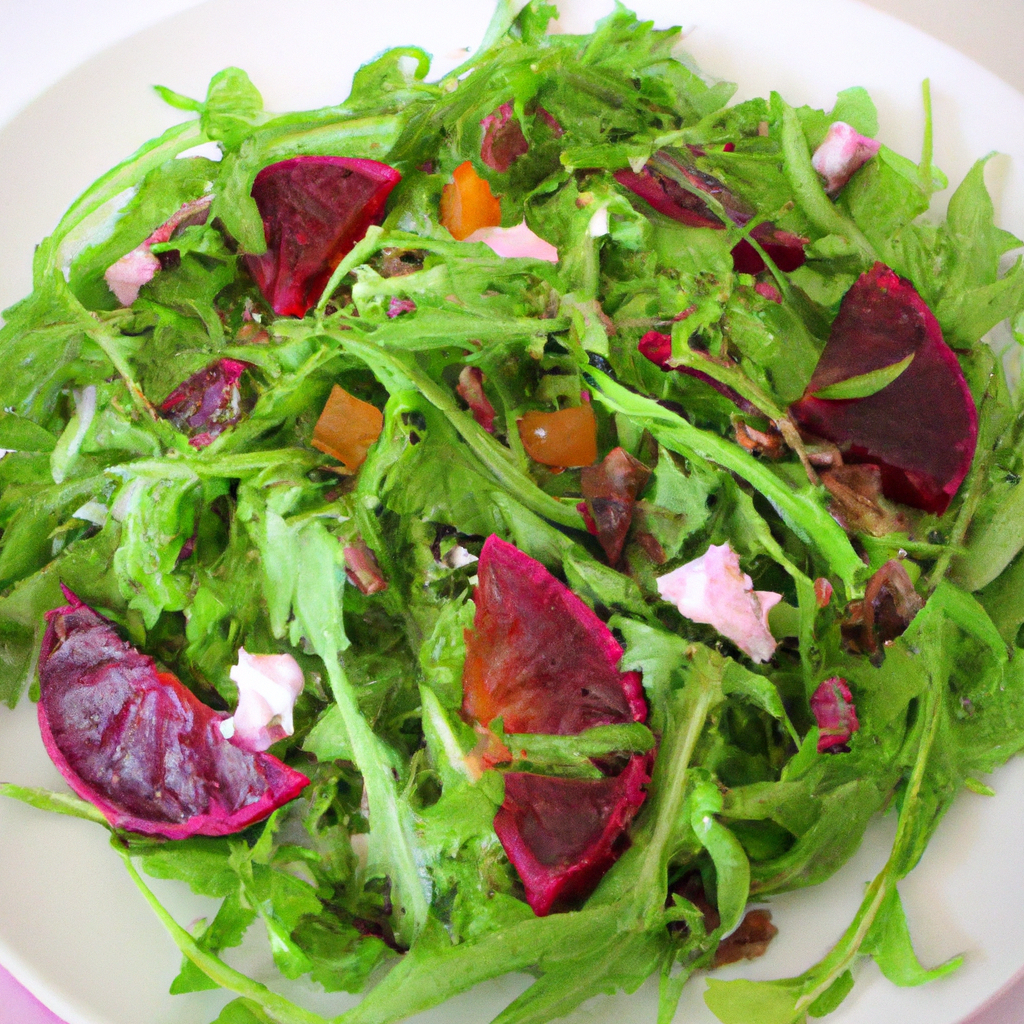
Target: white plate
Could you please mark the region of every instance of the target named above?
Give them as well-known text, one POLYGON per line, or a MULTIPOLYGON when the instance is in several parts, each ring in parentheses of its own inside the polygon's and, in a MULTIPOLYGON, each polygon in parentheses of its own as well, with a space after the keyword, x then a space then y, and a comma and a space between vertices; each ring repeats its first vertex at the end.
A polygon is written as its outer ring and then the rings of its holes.
MULTIPOLYGON (((0 176, 6 196, 0 212, 0 303, 7 305, 28 290, 31 249, 83 187, 145 139, 177 120, 146 88, 155 81, 200 97, 211 74, 231 63, 248 69, 272 109, 314 107, 342 99, 354 68, 389 44, 420 43, 449 68, 482 34, 491 5, 487 0, 383 0, 373 5, 345 0, 215 0, 125 42, 73 73, 0 132, 0 176)), ((922 124, 919 82, 930 76, 936 116, 936 162, 957 182, 976 157, 995 149, 1009 156, 992 161, 989 177, 1003 226, 1024 234, 1024 97, 953 50, 852 0, 636 0, 641 15, 692 27, 687 46, 709 73, 740 82, 740 99, 778 89, 791 101, 829 108, 839 88, 866 85, 879 107, 882 141, 914 157, 920 150, 922 124)), ((180 962, 171 941, 138 896, 98 828, 0 800, 0 962, 71 1024, 207 1024, 227 998, 218 992, 170 998, 165 991, 180 962)), ((868 963, 860 967, 856 990, 830 1019, 837 1024, 954 1024, 991 997, 1024 965, 1024 915, 1019 914, 1019 880, 1024 874, 1024 762, 1015 762, 994 776, 995 800, 964 793, 944 821, 919 866, 901 887, 920 956, 929 964, 963 951, 965 967, 949 978, 913 991, 894 988, 868 963)), ((780 934, 764 959, 722 973, 762 978, 798 973, 825 953, 855 911, 864 886, 883 862, 892 824, 882 820, 856 857, 825 885, 772 901, 780 934)), ((61 788, 62 784, 39 742, 33 707, 24 702, 15 713, 0 711, 0 780, 61 788)), ((483 986, 422 1018, 445 1024, 483 1024, 527 983, 514 977, 483 986)), ((636 995, 589 1003, 576 1017, 582 1022, 653 1021, 656 994, 650 985, 636 995)), ((210 912, 211 904, 171 884, 153 885, 183 924, 210 912)), ((565 29, 585 30, 611 6, 604 0, 570 0, 561 4, 565 29)), ((333 1016, 349 1003, 299 982, 284 988, 312 1008, 333 1016)), ((685 995, 678 1020, 712 1024, 698 978, 685 995)), ((241 951, 246 965, 263 973, 268 957, 257 940, 241 951)))

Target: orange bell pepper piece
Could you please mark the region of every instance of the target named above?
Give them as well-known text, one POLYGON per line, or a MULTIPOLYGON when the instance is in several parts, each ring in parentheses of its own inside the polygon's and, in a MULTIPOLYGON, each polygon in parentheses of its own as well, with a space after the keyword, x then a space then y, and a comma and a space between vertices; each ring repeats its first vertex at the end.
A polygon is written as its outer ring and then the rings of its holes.
POLYGON ((338 385, 334 386, 315 426, 311 442, 314 447, 340 461, 349 473, 355 473, 364 461, 371 445, 376 442, 383 428, 383 415, 376 407, 354 397, 338 385))
POLYGON ((487 181, 479 176, 470 161, 466 161, 453 170, 453 182, 443 187, 440 203, 440 222, 457 241, 465 240, 477 229, 501 225, 501 209, 499 200, 493 196, 487 181))
POLYGON ((529 411, 520 418, 517 424, 523 445, 530 458, 539 463, 553 467, 570 468, 592 465, 597 459, 597 426, 595 414, 589 402, 584 401, 580 406, 567 408, 554 412, 529 411))

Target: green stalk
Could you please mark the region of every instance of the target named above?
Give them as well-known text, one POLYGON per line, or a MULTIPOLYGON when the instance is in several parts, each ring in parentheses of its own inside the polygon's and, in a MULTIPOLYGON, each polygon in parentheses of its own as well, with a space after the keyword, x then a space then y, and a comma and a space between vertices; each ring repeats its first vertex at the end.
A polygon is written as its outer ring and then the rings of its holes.
POLYGON ((645 928, 655 928, 663 917, 667 886, 667 870, 669 861, 675 852, 673 840, 680 828, 681 810, 686 794, 688 773, 696 746, 707 720, 708 713, 721 699, 721 681, 726 661, 704 648, 694 647, 691 654, 691 667, 686 687, 682 695, 681 710, 686 722, 685 729, 677 732, 659 760, 665 767, 665 775, 658 779, 657 797, 652 807, 654 826, 650 841, 646 843, 637 840, 635 848, 643 850, 641 863, 634 890, 643 896, 643 903, 636 908, 645 928))
POLYGON ((411 945, 427 924, 428 902, 415 860, 411 822, 403 820, 396 787, 388 764, 390 752, 372 730, 359 708, 355 691, 344 672, 336 652, 318 651, 324 660, 334 698, 341 713, 353 752, 353 759, 362 776, 366 789, 372 829, 371 835, 388 836, 389 848, 381 853, 391 867, 392 899, 395 909, 396 935, 403 944, 411 945))
POLYGON ((797 1000, 796 1009, 800 1015, 852 965, 888 893, 905 874, 902 863, 911 841, 910 823, 913 819, 928 760, 938 729, 941 705, 937 682, 934 678, 925 695, 922 734, 913 770, 905 792, 894 844, 885 866, 868 888, 858 914, 845 934, 824 962, 830 963, 828 973, 820 982, 797 1000))
POLYGON ((589 763, 590 758, 601 757, 616 753, 646 753, 655 747, 654 737, 646 726, 639 723, 624 725, 596 726, 574 735, 516 734, 497 734, 515 756, 523 760, 559 764, 589 763))
POLYGON ((382 227, 374 225, 369 228, 366 234, 341 261, 334 270, 316 306, 316 314, 322 314, 337 287, 348 273, 368 260, 379 248, 384 231, 382 227))
MULTIPOLYGON (((935 589, 943 579, 948 571, 953 557, 962 550, 967 532, 985 494, 985 486, 998 444, 998 438, 995 443, 990 444, 980 456, 976 456, 967 479, 963 500, 945 547, 938 557, 927 582, 927 588, 929 593, 935 589)), ((987 391, 982 401, 982 411, 989 396, 987 391)))
POLYGON ((921 189, 930 197, 935 190, 935 186, 933 166, 933 117, 930 80, 926 78, 922 83, 922 99, 925 116, 925 120, 921 161, 919 169, 921 189))
POLYGON ((583 530, 583 519, 573 506, 565 504, 545 492, 515 463, 512 454, 470 417, 461 410, 449 392, 420 370, 411 359, 405 359, 354 336, 354 332, 332 332, 328 334, 345 350, 367 362, 371 367, 386 363, 390 369, 408 379, 430 403, 443 414, 498 483, 514 498, 533 512, 560 525, 583 530))
POLYGON ((183 151, 207 141, 198 120, 191 120, 170 128, 159 137, 146 143, 128 158, 101 177, 80 195, 66 212, 52 234, 38 248, 33 266, 35 287, 39 287, 49 274, 60 269, 58 258, 62 241, 83 221, 126 190, 135 186, 152 170, 183 151))
POLYGON ((121 857, 130 876, 183 955, 220 986, 255 1002, 278 1024, 328 1024, 326 1019, 301 1007, 225 964, 220 958, 199 946, 195 940, 162 905, 140 876, 132 863, 130 851, 115 839, 113 844, 121 857))
POLYGON ((757 408, 771 421, 776 422, 786 417, 785 411, 765 392, 760 388, 736 365, 725 365, 701 352, 690 348, 685 339, 673 354, 666 364, 673 368, 684 367, 694 369, 709 376, 730 388, 757 408))
POLYGON ((856 225, 841 213, 823 189, 818 175, 811 164, 811 154, 797 113, 790 105, 783 103, 783 117, 781 138, 785 173, 803 210, 815 227, 827 234, 832 234, 845 238, 858 249, 864 260, 870 263, 878 258, 872 245, 856 225))
POLYGON ((596 396, 608 409, 641 419, 657 440, 672 451, 685 456, 697 455, 739 475, 764 495, 799 539, 817 548, 843 583, 849 598, 859 596, 864 565, 852 547, 847 535, 808 489, 795 490, 737 445, 717 435, 701 430, 655 401, 630 391, 599 370, 590 369, 587 377, 594 382, 596 396))

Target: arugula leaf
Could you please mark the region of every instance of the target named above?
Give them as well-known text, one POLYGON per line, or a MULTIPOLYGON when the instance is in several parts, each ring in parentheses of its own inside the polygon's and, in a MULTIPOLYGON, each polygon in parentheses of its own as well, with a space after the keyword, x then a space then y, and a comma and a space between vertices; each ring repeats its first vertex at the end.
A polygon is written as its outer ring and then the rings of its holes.
POLYGON ((880 391, 894 381, 908 368, 914 357, 913 353, 901 361, 836 383, 814 392, 814 397, 821 399, 839 400, 863 398, 880 391))

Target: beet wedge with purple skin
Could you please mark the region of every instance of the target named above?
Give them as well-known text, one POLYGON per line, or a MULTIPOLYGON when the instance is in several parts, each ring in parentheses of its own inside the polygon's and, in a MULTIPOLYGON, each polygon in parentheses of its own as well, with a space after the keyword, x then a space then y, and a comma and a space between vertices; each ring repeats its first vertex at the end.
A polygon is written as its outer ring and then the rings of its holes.
POLYGON ((878 261, 869 271, 863 273, 844 296, 825 348, 803 398, 790 406, 790 414, 803 431, 839 445, 847 461, 875 464, 881 469, 882 493, 892 500, 939 515, 945 511, 971 466, 977 440, 978 422, 975 404, 955 354, 944 341, 939 324, 912 284, 878 261), (815 397, 815 393, 835 384, 899 363, 909 357, 913 358, 905 370, 881 390, 862 398, 832 399, 815 397))
POLYGON ((176 840, 195 835, 219 836, 239 832, 299 795, 310 780, 267 753, 253 753, 224 738, 219 725, 227 716, 204 705, 171 674, 159 672, 153 660, 122 640, 112 625, 63 587, 69 605, 46 613, 47 624, 39 660, 40 695, 38 717, 42 738, 49 755, 74 792, 97 807, 113 827, 176 840))
POLYGON ((255 178, 252 195, 262 216, 267 245, 266 254, 245 256, 248 269, 273 310, 280 315, 302 316, 318 301, 335 267, 381 218, 385 202, 402 175, 391 166, 372 160, 327 156, 299 156, 264 167, 255 178))
MULTIPOLYGON (((571 735, 598 725, 644 721, 647 714, 638 672, 619 672, 623 650, 593 611, 535 560, 493 535, 485 543, 479 558, 474 629, 467 630, 463 712, 485 726, 499 716, 507 732, 571 735)), ((645 797, 650 755, 633 755, 620 775, 599 780, 556 778, 522 772, 505 773, 506 796, 494 822, 499 839, 524 884, 528 903, 539 916, 589 894, 626 845, 625 831, 645 797)))
POLYGON ((588 896, 625 847, 625 831, 646 797, 649 761, 645 756, 634 756, 618 776, 597 780, 581 780, 511 772, 504 774, 505 798, 494 819, 495 832, 525 886, 528 902, 538 917, 588 896))
POLYGON ((573 735, 595 726, 645 721, 647 711, 638 672, 619 672, 623 649, 593 611, 543 566, 512 545, 491 534, 483 546, 477 568, 479 580, 474 593, 476 609, 473 629, 466 632, 463 712, 485 726, 501 716, 505 732, 573 735))

